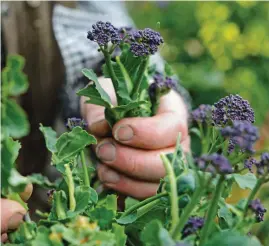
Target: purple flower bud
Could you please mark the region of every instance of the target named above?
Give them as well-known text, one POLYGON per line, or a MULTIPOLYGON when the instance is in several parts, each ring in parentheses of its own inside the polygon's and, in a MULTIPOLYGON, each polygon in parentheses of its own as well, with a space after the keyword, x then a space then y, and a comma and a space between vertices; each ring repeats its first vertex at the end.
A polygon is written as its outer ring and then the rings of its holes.
POLYGON ((254 143, 258 140, 259 137, 258 128, 254 126, 249 122, 245 121, 234 121, 232 126, 228 126, 221 129, 221 133, 223 137, 228 138, 229 138, 229 142, 228 153, 230 153, 234 150, 236 146, 239 146, 242 151, 254 152, 253 147, 254 143))
POLYGON ((118 29, 113 26, 110 22, 106 22, 98 21, 97 23, 92 26, 92 31, 89 31, 87 37, 90 40, 96 42, 101 46, 107 45, 110 42, 114 44, 119 44, 121 40, 120 36, 119 35, 118 29))
POLYGON ((212 107, 211 105, 207 105, 201 104, 197 109, 193 110, 191 114, 192 120, 197 122, 204 123, 209 122, 211 119, 212 107))
POLYGON ((153 78, 154 80, 154 81, 149 87, 149 94, 150 98, 154 98, 158 95, 164 95, 168 93, 171 89, 175 89, 177 84, 177 81, 174 79, 170 77, 165 77, 160 73, 156 73, 153 78))
POLYGON ((252 170, 252 168, 255 164, 255 167, 258 163, 257 160, 253 158, 250 158, 246 160, 245 159, 244 166, 247 170, 248 168, 250 172, 254 172, 252 170))
POLYGON ((157 32, 149 28, 145 28, 144 30, 139 30, 132 32, 132 34, 130 38, 131 45, 130 50, 135 56, 145 56, 156 53, 160 44, 164 42, 162 37, 159 32, 157 32))
POLYGON ((256 163, 257 170, 257 174, 259 175, 263 175, 267 173, 269 173, 269 152, 265 152, 263 153, 262 153, 260 162, 256 163))
POLYGON ((255 119, 254 114, 254 112, 247 100, 245 100, 241 97, 238 95, 229 95, 215 103, 214 106, 212 113, 212 119, 215 125, 219 125, 222 126, 227 124, 228 122, 233 121, 247 121, 251 123, 254 123, 255 119))
POLYGON ((195 216, 191 216, 188 221, 184 227, 182 233, 183 238, 184 238, 192 234, 195 234, 198 230, 202 228, 204 224, 204 219, 201 217, 195 216))
POLYGON ((200 157, 196 159, 196 164, 199 169, 203 171, 207 171, 212 173, 213 174, 219 173, 220 174, 229 174, 233 172, 233 169, 227 158, 225 156, 215 153, 214 154, 208 155, 203 155, 200 157))
POLYGON ((264 215, 266 212, 267 211, 261 203, 259 199, 254 199, 256 200, 252 200, 249 205, 249 209, 253 211, 256 215, 256 219, 258 223, 259 222, 263 221, 264 217, 264 215))
POLYGON ((68 118, 66 125, 66 126, 70 131, 75 127, 80 127, 84 129, 88 128, 87 127, 87 123, 84 120, 84 119, 77 118, 73 117, 74 118, 68 118))

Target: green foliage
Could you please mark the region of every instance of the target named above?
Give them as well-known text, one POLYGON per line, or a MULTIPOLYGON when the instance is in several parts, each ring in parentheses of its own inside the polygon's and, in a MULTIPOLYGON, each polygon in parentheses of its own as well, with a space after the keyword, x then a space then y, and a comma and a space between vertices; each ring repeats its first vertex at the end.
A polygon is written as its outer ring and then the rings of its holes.
POLYGON ((248 189, 252 190, 255 186, 257 182, 257 180, 256 176, 252 173, 247 173, 243 175, 241 174, 233 174, 233 177, 241 189, 248 189))

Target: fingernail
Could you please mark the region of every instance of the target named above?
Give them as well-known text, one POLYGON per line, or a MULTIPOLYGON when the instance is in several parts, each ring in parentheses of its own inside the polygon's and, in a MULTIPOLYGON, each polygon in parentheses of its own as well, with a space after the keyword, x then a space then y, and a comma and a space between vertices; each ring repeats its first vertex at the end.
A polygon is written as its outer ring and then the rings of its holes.
POLYGON ((111 170, 106 170, 108 171, 104 171, 101 176, 100 178, 101 182, 106 183, 114 183, 112 184, 119 182, 120 178, 120 177, 115 171, 111 170))
POLYGON ((109 142, 105 142, 107 143, 101 143, 101 144, 97 146, 96 153, 99 159, 103 160, 104 161, 113 161, 115 158, 116 154, 116 150, 115 146, 111 143, 109 142))
POLYGON ((12 216, 9 220, 8 223, 8 228, 13 230, 14 229, 18 228, 18 227, 23 221, 24 214, 18 212, 13 215, 12 216))
POLYGON ((124 126, 119 126, 115 131, 115 136, 114 136, 116 140, 121 141, 127 141, 131 140, 134 135, 134 133, 131 127, 127 125, 122 125, 124 126))

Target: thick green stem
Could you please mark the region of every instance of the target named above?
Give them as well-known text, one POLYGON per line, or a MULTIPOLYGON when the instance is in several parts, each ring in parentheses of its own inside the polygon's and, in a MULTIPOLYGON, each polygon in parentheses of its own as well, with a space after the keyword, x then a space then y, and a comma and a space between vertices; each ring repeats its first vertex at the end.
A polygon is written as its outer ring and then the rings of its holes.
POLYGON ((118 103, 119 105, 120 101, 120 98, 119 98, 117 93, 118 89, 118 81, 114 71, 113 68, 111 61, 111 56, 109 52, 105 50, 103 50, 104 58, 105 56, 105 61, 108 71, 109 74, 113 84, 113 86, 115 90, 118 103))
POLYGON ((69 209, 72 211, 74 211, 76 206, 76 201, 74 196, 75 188, 74 182, 73 179, 72 172, 70 168, 69 164, 65 164, 64 167, 65 165, 65 171, 67 182, 69 194, 69 209))
POLYGON ((262 178, 258 180, 254 188, 251 192, 248 198, 243 211, 243 216, 244 218, 247 214, 249 204, 251 200, 253 200, 258 191, 264 182, 264 178, 265 179, 263 176, 262 178))
POLYGON ((62 205, 61 198, 61 192, 63 191, 57 191, 56 193, 55 191, 54 197, 55 195, 56 208, 56 212, 58 219, 65 219, 66 217, 65 211, 62 205))
POLYGON ((84 151, 82 150, 80 154, 82 165, 84 177, 84 185, 89 186, 90 186, 90 182, 88 173, 88 169, 86 164, 84 151))
POLYGON ((181 237, 181 233, 192 211, 199 201, 199 200, 203 193, 203 186, 201 186, 198 190, 197 188, 191 199, 191 202, 185 207, 183 212, 180 217, 178 222, 172 235, 172 238, 175 240, 179 240, 181 237))
POLYGON ((140 88, 142 83, 143 77, 146 71, 148 65, 149 59, 149 57, 146 57, 142 62, 139 68, 138 73, 138 77, 136 82, 135 80, 135 85, 134 89, 132 93, 132 97, 134 100, 137 99, 138 95, 140 91, 140 88))
POLYGON ((216 217, 218 206, 218 202, 221 196, 224 186, 225 177, 223 176, 221 176, 217 184, 215 192, 211 201, 211 203, 209 209, 207 213, 207 217, 205 221, 205 224, 201 232, 201 236, 200 243, 202 246, 205 241, 206 241, 209 234, 211 230, 212 226, 212 225, 214 222, 214 218, 216 217))
POLYGON ((171 222, 170 233, 173 234, 175 230, 177 223, 178 225, 179 217, 178 198, 177 189, 177 185, 176 178, 174 173, 173 168, 170 162, 166 156, 165 154, 161 154, 161 158, 166 171, 166 174, 169 180, 170 186, 170 192, 169 192, 171 207, 171 222))
POLYGON ((156 97, 154 101, 152 99, 152 114, 153 116, 156 115, 158 109, 160 104, 160 98, 157 94, 156 97))
POLYGON ((142 207, 160 198, 168 195, 167 191, 162 193, 158 194, 152 197, 150 197, 132 206, 124 212, 121 216, 122 217, 126 216, 137 210, 142 207))

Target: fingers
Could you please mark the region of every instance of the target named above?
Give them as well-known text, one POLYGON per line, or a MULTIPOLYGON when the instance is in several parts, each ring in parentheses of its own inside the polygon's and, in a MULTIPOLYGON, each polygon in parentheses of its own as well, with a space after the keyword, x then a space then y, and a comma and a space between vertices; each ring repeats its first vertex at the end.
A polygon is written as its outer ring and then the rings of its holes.
POLYGON ((33 189, 33 185, 31 184, 27 184, 27 185, 24 191, 20 193, 20 198, 21 196, 22 200, 26 202, 30 197, 32 195, 33 189))
POLYGON ((123 119, 117 123, 113 128, 113 135, 115 139, 125 145, 146 149, 157 149, 169 147, 175 145, 179 133, 183 134, 182 135, 182 141, 187 135, 187 126, 186 121, 182 122, 180 115, 174 112, 167 112, 152 117, 144 118, 127 118, 123 119))
POLYGON ((115 171, 105 165, 99 164, 97 169, 99 178, 100 178, 101 182, 103 182, 104 186, 115 190, 121 193, 134 197, 138 199, 144 199, 151 196, 155 195, 157 191, 158 187, 158 183, 152 183, 133 179, 115 171))
POLYGON ((7 230, 11 229, 12 230, 17 228, 23 220, 23 216, 26 214, 26 210, 17 202, 11 200, 5 199, 1 199, 1 234, 7 232, 7 230))
MULTIPOLYGON (((96 149, 96 153, 99 159, 108 166, 132 177, 143 180, 152 181, 159 181, 165 174, 165 170, 162 163, 159 150, 145 150, 133 148, 119 144, 111 138, 107 138, 102 141, 97 145, 96 149)), ((174 147, 169 148, 165 148, 160 152, 166 153, 170 153, 174 151, 174 147)))
POLYGON ((6 241, 7 243, 8 237, 7 233, 3 233, 5 234, 1 234, 1 242, 5 243, 6 241))
MULTIPOLYGON (((83 97, 82 96, 80 102, 81 110, 81 114, 86 121, 87 121, 90 133, 91 133, 98 137, 103 137, 108 135, 108 134, 111 130, 106 120, 105 121, 104 110, 105 108, 101 106, 85 103, 89 98, 83 97)), ((103 78, 99 78, 99 82, 103 88, 109 95, 111 99, 113 105, 116 105, 116 97, 113 85, 110 79, 103 78)))

